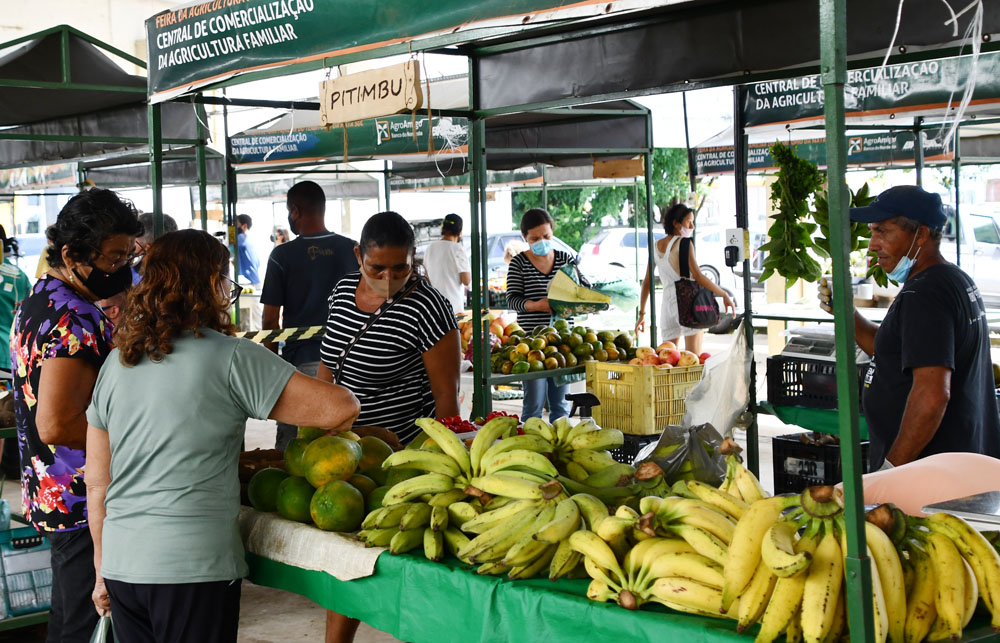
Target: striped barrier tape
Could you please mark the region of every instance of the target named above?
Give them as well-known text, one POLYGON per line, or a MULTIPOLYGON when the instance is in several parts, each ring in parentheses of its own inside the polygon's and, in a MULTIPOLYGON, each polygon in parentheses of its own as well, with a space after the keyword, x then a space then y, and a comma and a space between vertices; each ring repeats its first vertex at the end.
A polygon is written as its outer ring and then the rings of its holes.
POLYGON ((255 331, 239 332, 235 335, 257 343, 274 343, 309 339, 318 336, 322 336, 325 330, 324 326, 306 327, 255 331))

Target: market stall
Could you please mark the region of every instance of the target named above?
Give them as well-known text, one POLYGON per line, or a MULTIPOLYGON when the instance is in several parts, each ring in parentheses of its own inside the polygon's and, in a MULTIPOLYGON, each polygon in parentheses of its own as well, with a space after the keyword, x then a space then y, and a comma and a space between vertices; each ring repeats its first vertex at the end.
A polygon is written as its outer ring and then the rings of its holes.
MULTIPOLYGON (((477 237, 485 217, 486 121, 500 115, 707 85, 740 83, 815 69, 820 61, 829 137, 842 143, 829 153, 831 233, 834 265, 839 434, 848 447, 843 453, 845 477, 847 609, 859 639, 872 640, 871 572, 871 564, 865 553, 865 533, 861 499, 856 391, 848 358, 854 343, 848 301, 846 186, 842 182, 846 155, 843 118, 847 57, 854 66, 867 66, 887 48, 886 32, 870 25, 895 25, 897 7, 879 4, 822 0, 818 14, 814 3, 775 0, 750 4, 739 2, 677 2, 651 7, 616 2, 553 7, 549 3, 461 4, 414 22, 406 11, 404 22, 333 20, 334 33, 310 32, 331 21, 298 22, 294 48, 284 36, 248 68, 240 55, 219 58, 210 66, 185 64, 175 51, 160 51, 153 41, 157 30, 178 20, 171 11, 149 20, 150 57, 163 63, 150 78, 150 99, 156 103, 200 87, 227 84, 360 59, 464 45, 446 52, 470 57, 471 81, 470 163, 473 170, 473 232, 477 237), (660 56, 656 65, 634 64, 667 42, 673 55, 660 56), (351 48, 328 45, 346 32, 351 48)), ((941 14, 939 5, 928 0, 904 14, 893 41, 902 53, 890 61, 933 58, 958 52, 962 45, 958 35, 971 18, 953 19, 960 28, 953 32, 924 16, 941 14)), ((737 226, 746 228, 746 147, 743 118, 736 109, 737 226)), ((1000 14, 992 5, 983 14, 984 33, 995 33, 1000 14)), ((751 425, 749 463, 756 469, 756 434, 751 425)), ((477 274, 474 299, 482 303, 484 284, 477 274)), ((485 346, 485 328, 477 326, 475 344, 485 346)), ((748 301, 750 268, 744 263, 744 284, 748 301)), ((735 105, 742 105, 745 89, 737 87, 735 105)), ((384 16, 396 15, 382 2, 377 9, 384 16)), ((156 120, 152 119, 151 141, 157 139, 156 120)), ((664 619, 672 629, 680 620, 664 619)), ((991 40, 983 49, 997 47, 991 40)))

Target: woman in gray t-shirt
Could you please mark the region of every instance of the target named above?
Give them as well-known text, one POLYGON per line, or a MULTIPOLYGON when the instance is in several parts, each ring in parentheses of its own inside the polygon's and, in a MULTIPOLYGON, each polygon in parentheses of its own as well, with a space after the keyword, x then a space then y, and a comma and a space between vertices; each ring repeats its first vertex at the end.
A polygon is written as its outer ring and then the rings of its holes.
POLYGON ((144 265, 144 279, 130 294, 115 335, 116 347, 100 371, 88 413, 86 479, 90 526, 94 541, 97 579, 93 595, 98 612, 114 611, 116 634, 123 640, 192 641, 236 641, 241 578, 248 573, 237 523, 239 502, 238 459, 247 418, 274 418, 293 424, 330 427, 333 432, 350 429, 360 410, 356 398, 348 389, 309 378, 260 345, 235 337, 228 310, 239 294, 226 274, 230 252, 204 231, 186 230, 163 235, 149 247, 144 265))

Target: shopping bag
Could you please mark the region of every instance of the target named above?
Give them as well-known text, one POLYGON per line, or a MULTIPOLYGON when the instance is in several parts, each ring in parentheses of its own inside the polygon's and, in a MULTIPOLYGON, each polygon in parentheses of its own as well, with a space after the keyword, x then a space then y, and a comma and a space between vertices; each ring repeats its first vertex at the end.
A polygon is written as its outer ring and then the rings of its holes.
POLYGON ((719 448, 723 442, 723 438, 710 423, 697 426, 685 427, 672 425, 667 427, 656 442, 645 446, 636 457, 634 465, 638 467, 641 463, 652 461, 660 467, 667 482, 671 484, 679 480, 696 480, 715 486, 720 485, 726 474, 725 456, 719 453, 719 448))
POLYGON ((679 272, 681 278, 674 282, 678 312, 678 320, 681 325, 688 328, 710 328, 718 324, 719 314, 719 308, 714 293, 702 287, 695 281, 690 278, 689 258, 691 243, 691 239, 682 239, 680 247, 679 272))
POLYGON ((96 626, 90 639, 90 643, 105 643, 110 640, 109 633, 111 630, 111 615, 101 616, 96 626))
POLYGON ((745 317, 733 334, 730 346, 706 360, 701 380, 688 392, 686 399, 686 410, 682 423, 685 427, 708 423, 719 429, 724 436, 732 437, 734 427, 748 427, 752 415, 748 412, 750 371, 753 355, 746 344, 745 317))

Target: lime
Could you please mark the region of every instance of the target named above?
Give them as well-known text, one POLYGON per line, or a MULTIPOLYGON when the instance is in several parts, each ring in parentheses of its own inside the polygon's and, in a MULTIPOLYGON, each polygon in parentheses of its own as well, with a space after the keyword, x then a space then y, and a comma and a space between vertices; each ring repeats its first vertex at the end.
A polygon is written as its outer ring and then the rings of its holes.
POLYGON ((558 319, 553 323, 553 327, 558 331, 562 332, 568 330, 569 326, 568 322, 564 319, 558 319))
POLYGON ((540 350, 544 349, 547 345, 546 340, 542 337, 536 337, 531 340, 529 346, 531 350, 540 350))
POLYGON ((578 357, 589 356, 593 351, 593 346, 588 343, 581 343, 573 349, 573 354, 578 357))
POLYGON ((531 360, 527 363, 529 364, 529 372, 539 372, 545 370, 544 362, 540 360, 531 360))
POLYGON ((519 361, 513 365, 512 370, 512 374, 523 374, 529 372, 530 366, 527 361, 519 361))
POLYGON ((581 326, 577 326, 572 329, 572 332, 576 335, 581 336, 581 337, 587 333, 587 329, 585 327, 581 326))

